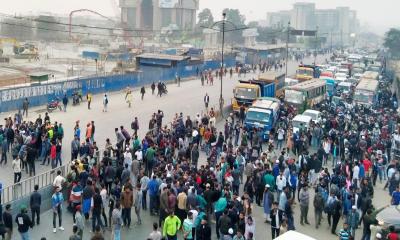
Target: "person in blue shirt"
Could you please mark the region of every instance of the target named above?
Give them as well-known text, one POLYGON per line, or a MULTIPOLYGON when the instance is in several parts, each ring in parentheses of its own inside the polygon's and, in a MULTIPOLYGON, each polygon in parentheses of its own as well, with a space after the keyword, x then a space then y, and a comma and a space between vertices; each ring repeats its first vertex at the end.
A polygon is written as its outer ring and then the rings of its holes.
POLYGON ((157 198, 158 194, 159 184, 156 178, 156 175, 153 175, 152 179, 149 181, 148 186, 148 190, 150 198, 150 215, 152 215, 156 212, 157 212, 158 207, 157 198))
POLYGON ((400 186, 398 185, 397 184, 396 191, 395 190, 392 194, 392 199, 391 201, 392 205, 396 205, 396 206, 400 204, 400 186))
POLYGON ((62 225, 62 205, 64 201, 63 195, 60 191, 60 187, 56 185, 55 192, 52 196, 52 201, 53 219, 53 230, 54 234, 57 230, 56 225, 56 219, 58 215, 59 229, 62 231, 64 231, 64 229, 62 225))

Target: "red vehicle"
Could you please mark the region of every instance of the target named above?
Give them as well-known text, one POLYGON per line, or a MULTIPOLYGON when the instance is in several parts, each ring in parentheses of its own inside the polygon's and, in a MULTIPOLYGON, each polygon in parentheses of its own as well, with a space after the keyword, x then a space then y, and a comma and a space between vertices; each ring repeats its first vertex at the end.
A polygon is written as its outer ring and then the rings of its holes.
POLYGON ((329 71, 325 71, 321 73, 320 77, 327 77, 334 78, 334 74, 331 72, 329 71))

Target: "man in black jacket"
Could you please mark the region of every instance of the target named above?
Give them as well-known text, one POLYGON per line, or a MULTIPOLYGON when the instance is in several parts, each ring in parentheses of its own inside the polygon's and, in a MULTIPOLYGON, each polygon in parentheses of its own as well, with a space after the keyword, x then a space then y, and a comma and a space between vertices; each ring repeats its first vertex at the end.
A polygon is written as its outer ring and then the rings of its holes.
POLYGON ((15 219, 15 221, 18 226, 18 230, 20 234, 22 239, 29 239, 29 228, 33 228, 33 224, 30 218, 27 214, 27 210, 25 206, 21 206, 21 210, 19 214, 18 213, 15 219))
POLYGON ((40 213, 41 199, 41 195, 38 191, 39 186, 35 184, 34 188, 34 192, 31 194, 30 199, 30 206, 32 214, 32 224, 35 225, 35 214, 36 216, 36 224, 39 225, 40 223, 40 213))
POLYGON ((5 228, 6 228, 6 240, 11 240, 12 236, 13 227, 13 223, 11 210, 11 206, 12 205, 8 204, 5 206, 5 210, 2 215, 3 220, 5 228))
POLYGON ((283 211, 278 208, 278 202, 275 201, 272 205, 272 209, 270 213, 271 225, 272 240, 279 236, 280 232, 280 228, 283 218, 283 211))
POLYGON ((196 234, 196 239, 199 240, 211 240, 211 236, 212 234, 211 229, 207 222, 207 218, 205 215, 204 217, 201 221, 201 222, 200 226, 197 227, 196 234))

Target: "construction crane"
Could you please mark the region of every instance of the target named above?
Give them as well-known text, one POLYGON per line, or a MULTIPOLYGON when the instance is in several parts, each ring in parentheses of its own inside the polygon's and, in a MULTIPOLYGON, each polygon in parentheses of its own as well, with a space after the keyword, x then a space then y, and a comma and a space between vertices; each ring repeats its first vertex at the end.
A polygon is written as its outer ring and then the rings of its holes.
POLYGON ((89 9, 77 9, 79 10, 74 10, 70 12, 69 17, 69 36, 72 40, 72 20, 73 14, 80 12, 87 12, 92 13, 96 15, 106 19, 114 23, 116 22, 112 19, 97 12, 89 9))

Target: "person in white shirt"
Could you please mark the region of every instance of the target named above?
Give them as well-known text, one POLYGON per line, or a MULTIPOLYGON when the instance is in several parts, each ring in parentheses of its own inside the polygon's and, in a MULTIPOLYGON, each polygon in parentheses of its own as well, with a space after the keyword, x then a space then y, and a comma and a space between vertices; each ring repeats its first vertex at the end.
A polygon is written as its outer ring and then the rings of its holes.
POLYGON ((280 151, 282 149, 283 143, 285 136, 284 137, 285 133, 285 130, 281 127, 280 127, 277 132, 278 136, 277 137, 278 142, 277 143, 277 147, 280 151))
POLYGON ((124 153, 124 165, 127 164, 128 164, 128 169, 131 169, 132 161, 132 155, 129 148, 126 148, 126 151, 124 153))
POLYGON ((287 183, 285 176, 283 176, 283 172, 281 171, 279 176, 276 179, 277 195, 278 199, 280 195, 287 183))
POLYGON ((157 223, 153 223, 153 230, 150 234, 148 238, 148 239, 155 240, 161 240, 162 238, 161 232, 158 229, 158 225, 157 223))
POLYGON ((61 170, 58 170, 57 172, 57 176, 55 178, 53 182, 53 187, 59 187, 60 192, 62 189, 62 185, 65 181, 65 179, 62 175, 61 177, 61 170))
POLYGON ((135 153, 136 159, 141 162, 143 159, 143 153, 141 149, 138 149, 135 153))
POLYGON ((21 171, 22 163, 19 157, 17 156, 12 162, 12 166, 14 174, 14 183, 16 183, 20 182, 21 178, 21 171))
POLYGON ((359 175, 360 170, 359 165, 359 164, 360 163, 356 162, 354 167, 353 168, 353 179, 352 177, 353 182, 356 182, 358 187, 359 175))

